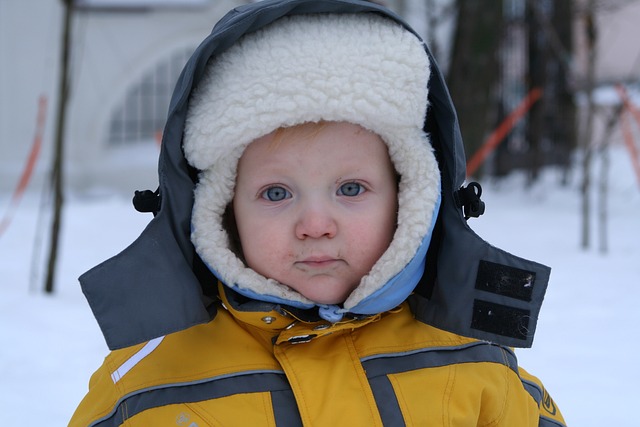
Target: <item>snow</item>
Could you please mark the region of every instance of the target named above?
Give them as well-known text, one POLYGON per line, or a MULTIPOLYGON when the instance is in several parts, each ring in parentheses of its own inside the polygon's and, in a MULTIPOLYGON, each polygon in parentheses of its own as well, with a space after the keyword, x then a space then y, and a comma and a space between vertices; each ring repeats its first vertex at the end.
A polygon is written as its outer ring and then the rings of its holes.
MULTIPOLYGON (((549 170, 531 187, 526 187, 524 177, 517 174, 499 182, 482 182, 487 209, 484 217, 469 220, 473 229, 493 244, 516 254, 552 266, 551 282, 541 314, 533 349, 517 350, 521 365, 542 379, 571 426, 631 426, 637 419, 637 386, 640 382, 640 374, 636 367, 640 346, 639 342, 640 256, 640 185, 635 178, 629 157, 623 147, 613 147, 608 220, 608 253, 600 253, 595 207, 600 201, 594 192, 591 249, 580 248, 580 205, 578 168, 571 172, 567 186, 559 187, 560 171, 549 170)), ((60 259, 54 295, 42 294, 42 272, 43 268, 46 249, 38 235, 48 228, 48 216, 39 214, 42 210, 38 194, 28 194, 21 203, 12 223, 0 240, 0 408, 4 425, 65 426, 86 391, 90 375, 101 363, 108 350, 77 282, 77 277, 92 266, 117 253, 137 237, 151 217, 134 211, 129 200, 119 196, 104 197, 68 196, 64 213, 60 259)), ((0 215, 10 205, 10 194, 0 195, 0 215)))

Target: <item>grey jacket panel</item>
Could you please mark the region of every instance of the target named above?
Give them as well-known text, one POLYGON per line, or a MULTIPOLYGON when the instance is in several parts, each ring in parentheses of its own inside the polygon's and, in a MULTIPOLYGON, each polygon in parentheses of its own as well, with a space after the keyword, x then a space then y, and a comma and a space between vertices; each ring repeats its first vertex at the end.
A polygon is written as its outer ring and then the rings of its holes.
MULTIPOLYGON (((200 79, 209 58, 220 54, 243 35, 255 31, 285 15, 307 13, 377 13, 399 22, 413 32, 397 15, 371 2, 356 0, 267 0, 237 8, 224 17, 197 49, 185 67, 176 85, 164 131, 158 169, 161 204, 158 213, 135 242, 121 253, 80 276, 80 282, 110 349, 125 347, 209 321, 214 316, 208 295, 215 295, 215 281, 197 256, 190 241, 190 223, 197 172, 187 164, 182 151, 182 137, 189 95, 200 79)), ((462 141, 454 108, 443 78, 435 60, 427 50, 432 66, 426 127, 436 150, 442 175, 442 205, 427 261, 427 270, 410 301, 417 318, 436 327, 459 334, 517 347, 531 347, 537 318, 549 277, 549 268, 514 256, 491 246, 476 235, 468 226, 456 198, 456 193, 464 183, 466 163, 462 141)))

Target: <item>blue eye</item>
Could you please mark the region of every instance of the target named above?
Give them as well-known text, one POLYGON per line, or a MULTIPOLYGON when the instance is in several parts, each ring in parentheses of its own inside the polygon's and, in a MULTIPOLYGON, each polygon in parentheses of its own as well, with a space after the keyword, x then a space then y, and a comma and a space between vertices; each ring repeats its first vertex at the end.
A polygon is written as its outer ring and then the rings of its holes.
POLYGON ((274 202, 281 201, 287 198, 291 198, 291 194, 284 188, 280 186, 274 186, 267 189, 262 193, 262 197, 270 201, 274 202))
POLYGON ((365 189, 362 185, 356 182, 349 182, 340 186, 339 191, 338 189, 338 194, 350 197, 354 197, 359 195, 363 193, 365 189))

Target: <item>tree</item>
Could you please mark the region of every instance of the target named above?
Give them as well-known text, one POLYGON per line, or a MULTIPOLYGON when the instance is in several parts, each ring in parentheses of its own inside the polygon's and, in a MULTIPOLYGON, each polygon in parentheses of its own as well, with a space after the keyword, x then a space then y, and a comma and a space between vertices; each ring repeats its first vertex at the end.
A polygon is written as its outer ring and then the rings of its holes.
POLYGON ((456 107, 461 128, 465 143, 466 154, 472 154, 479 149, 485 138, 497 121, 496 113, 496 94, 498 81, 500 74, 500 63, 498 55, 501 41, 502 15, 502 2, 493 0, 456 0, 457 11, 456 28, 454 34, 453 48, 448 73, 448 83, 452 98, 456 107))
POLYGON ((45 286, 46 293, 52 293, 54 289, 55 271, 56 267, 60 232, 62 219, 62 210, 64 199, 63 193, 64 189, 64 143, 66 119, 66 109, 69 92, 69 69, 71 30, 71 23, 73 4, 73 0, 63 0, 64 14, 63 31, 58 100, 53 164, 51 174, 51 183, 54 193, 54 209, 51 232, 49 256, 45 286))

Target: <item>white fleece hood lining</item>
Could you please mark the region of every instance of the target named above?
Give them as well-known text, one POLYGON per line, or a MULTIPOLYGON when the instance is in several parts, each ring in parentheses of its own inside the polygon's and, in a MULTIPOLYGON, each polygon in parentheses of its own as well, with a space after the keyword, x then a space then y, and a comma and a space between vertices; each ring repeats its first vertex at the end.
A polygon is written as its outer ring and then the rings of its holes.
POLYGON ((344 309, 348 310, 382 287, 408 264, 430 230, 440 190, 440 176, 437 164, 423 127, 427 108, 429 62, 422 41, 398 24, 374 14, 319 14, 287 17, 244 37, 227 51, 210 61, 201 82, 191 96, 184 137, 184 152, 189 163, 201 171, 196 189, 192 220, 192 241, 199 256, 228 285, 293 302, 315 304, 289 287, 264 277, 246 266, 231 249, 229 236, 222 224, 226 208, 233 198, 238 161, 248 144, 278 128, 319 121, 344 121, 357 124, 379 135, 388 146, 390 158, 401 177, 398 195, 398 226, 389 247, 344 303, 344 309))

